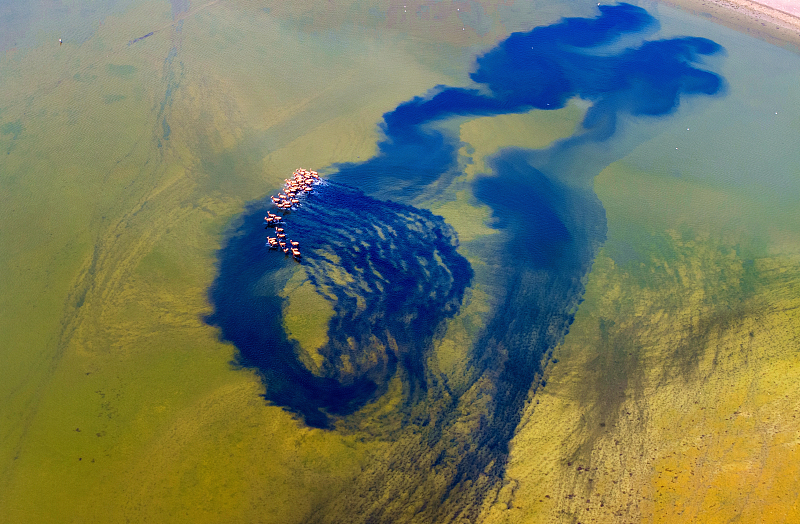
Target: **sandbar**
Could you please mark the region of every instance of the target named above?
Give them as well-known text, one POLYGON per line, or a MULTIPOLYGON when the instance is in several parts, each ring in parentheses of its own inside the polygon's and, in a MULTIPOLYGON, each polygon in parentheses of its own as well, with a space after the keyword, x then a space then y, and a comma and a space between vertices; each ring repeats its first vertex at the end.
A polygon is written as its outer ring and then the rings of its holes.
POLYGON ((791 49, 795 51, 800 51, 800 3, 794 0, 660 0, 663 4, 668 4, 711 19, 716 22, 765 40, 777 45, 791 49))

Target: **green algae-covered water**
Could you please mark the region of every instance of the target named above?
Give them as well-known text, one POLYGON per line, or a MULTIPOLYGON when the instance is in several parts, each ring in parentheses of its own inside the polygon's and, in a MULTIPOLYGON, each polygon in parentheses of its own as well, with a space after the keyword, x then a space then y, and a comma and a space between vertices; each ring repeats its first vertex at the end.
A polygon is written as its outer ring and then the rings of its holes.
MULTIPOLYGON (((639 3, 657 22, 638 27, 639 10, 623 15, 618 38, 546 51, 558 68, 523 77, 522 86, 535 86, 561 72, 579 87, 551 99, 521 89, 516 100, 488 57, 473 84, 477 57, 501 48, 509 33, 550 26, 551 40, 591 34, 585 26, 558 26, 561 17, 610 17, 593 2, 487 2, 375 3, 174 2, 77 3, 47 7, 12 1, 0 6, 0 421, 0 522, 468 522, 637 521, 795 521, 797 405, 800 218, 795 206, 799 191, 800 59, 796 54, 651 2, 639 3), (265 200, 300 166, 319 170, 337 192, 286 219, 309 251, 300 265, 263 250, 265 200), (722 49, 699 53, 667 47, 649 58, 668 75, 652 83, 639 61, 612 61, 649 41, 673 42, 684 36, 705 38, 722 49), (327 380, 345 386, 371 382, 370 393, 341 408, 327 380), (640 86, 675 88, 676 97, 663 107, 633 104, 662 99, 640 86), (685 80, 683 65, 720 79, 715 88, 685 80), (427 111, 420 127, 401 125, 404 106, 427 111), (264 337, 255 358, 239 335, 248 329, 264 337), (230 300, 239 326, 220 321, 230 300), (228 260, 249 269, 226 274, 228 260), (276 368, 276 347, 287 366, 276 368), (485 100, 490 85, 498 107, 485 100), (420 234, 392 234, 400 226, 420 234)), ((539 63, 524 57, 500 63, 510 67, 539 63)))

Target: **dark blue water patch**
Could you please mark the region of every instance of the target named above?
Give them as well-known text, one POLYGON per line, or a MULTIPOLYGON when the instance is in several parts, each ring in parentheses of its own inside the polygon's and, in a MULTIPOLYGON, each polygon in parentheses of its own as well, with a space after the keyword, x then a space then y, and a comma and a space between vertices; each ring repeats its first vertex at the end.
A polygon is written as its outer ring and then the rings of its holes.
MULTIPOLYGON (((525 151, 509 149, 490 161, 494 177, 480 180, 481 195, 489 204, 504 235, 493 235, 487 247, 494 251, 483 260, 497 269, 490 271, 497 282, 494 308, 485 328, 474 337, 471 347, 457 348, 466 355, 464 375, 471 377, 469 383, 454 390, 441 375, 430 381, 427 395, 409 409, 415 416, 409 428, 389 436, 400 443, 367 468, 354 485, 315 513, 307 522, 476 522, 486 493, 494 493, 503 480, 510 445, 532 390, 541 376, 543 361, 567 333, 584 290, 582 281, 605 237, 605 215, 601 203, 590 189, 572 187, 532 166, 525 151), (406 500, 405 504, 386 505, 385 500, 406 500)), ((470 252, 476 252, 475 245, 484 241, 479 239, 470 243, 470 252)))
POLYGON ((564 183, 558 175, 544 173, 532 164, 529 152, 517 149, 507 149, 487 161, 494 176, 477 178, 474 187, 475 196, 490 207, 495 218, 492 226, 504 230, 506 259, 505 284, 506 291, 487 329, 475 346, 475 359, 483 363, 479 367, 497 374, 498 380, 508 385, 500 390, 497 408, 503 411, 505 422, 518 420, 524 402, 537 374, 542 372, 542 362, 567 333, 584 291, 583 281, 590 269, 597 251, 605 243, 607 230, 605 211, 598 197, 590 188, 577 187, 564 183))
POLYGON ((329 342, 319 350, 324 359, 322 367, 314 374, 299 361, 297 344, 287 339, 282 326, 282 302, 275 289, 291 259, 266 248, 262 218, 271 207, 263 202, 250 207, 219 253, 219 273, 209 295, 215 311, 206 321, 221 328, 221 337, 233 343, 239 351, 238 364, 257 369, 264 380, 266 399, 299 415, 312 427, 330 427, 331 417, 349 415, 384 392, 395 373, 402 372, 405 386, 405 403, 412 404, 424 396, 427 387, 425 363, 435 335, 444 320, 457 313, 473 273, 467 261, 458 252, 455 234, 442 218, 407 205, 377 200, 343 184, 325 183, 305 199, 303 205, 285 215, 283 224, 288 238, 300 242, 303 269, 317 289, 334 303, 334 315, 328 326, 329 342))
POLYGON ((645 10, 628 4, 600 7, 600 16, 592 19, 569 18, 550 26, 536 28, 527 33, 514 33, 496 47, 477 59, 476 70, 469 76, 478 86, 470 88, 438 86, 425 96, 416 97, 384 115, 381 128, 385 137, 378 145, 378 155, 363 163, 338 165, 335 179, 356 183, 368 193, 410 202, 429 184, 456 168, 460 141, 435 129, 434 122, 459 115, 484 116, 528 111, 532 109, 559 109, 576 96, 593 102, 582 123, 582 134, 599 141, 614 135, 620 114, 656 116, 667 114, 678 106, 681 95, 711 95, 721 92, 724 83, 717 74, 697 68, 695 64, 701 56, 719 52, 721 47, 708 39, 692 37, 653 41, 613 54, 597 54, 594 49, 616 42, 621 36, 642 31, 658 24, 645 10))
MULTIPOLYGON (((271 286, 281 287, 283 260, 271 267, 260 257, 254 268, 244 268, 228 258, 255 259, 262 243, 240 227, 220 254, 220 274, 211 293, 216 312, 210 320, 239 348, 242 365, 255 365, 265 378, 266 397, 320 427, 329 427, 332 417, 351 415, 344 423, 399 443, 342 491, 306 521, 318 522, 476 521, 486 493, 496 493, 502 482, 509 446, 531 391, 537 389, 546 359, 568 332, 584 290, 583 283, 606 233, 605 211, 592 189, 592 178, 621 152, 611 144, 599 148, 598 143, 613 140, 625 115, 660 117, 671 113, 686 96, 723 94, 723 78, 701 68, 702 57, 722 50, 715 42, 693 37, 645 41, 627 49, 617 44, 658 26, 644 9, 624 4, 600 7, 598 18, 572 19, 511 36, 477 59, 471 87, 438 86, 384 114, 377 156, 365 162, 333 166, 332 180, 360 186, 369 196, 334 182, 286 219, 288 236, 300 241, 308 278, 336 304, 320 372, 313 374, 299 363, 294 345, 283 335, 280 317, 281 303, 271 286), (498 234, 484 248, 469 246, 493 272, 481 282, 495 292, 485 326, 464 349, 463 377, 451 388, 446 377, 427 367, 433 338, 444 321, 457 312, 471 276, 469 265, 455 252, 455 236, 440 218, 407 205, 459 172, 458 150, 463 146, 445 119, 561 108, 575 96, 592 103, 577 133, 545 151, 505 150, 487 161, 493 176, 475 179, 472 188, 476 200, 491 207, 498 234), (382 421, 354 411, 383 392, 390 377, 400 376, 405 394, 405 424, 380 432, 382 421), (272 317, 257 327, 260 310, 272 317)), ((245 222, 260 219, 266 209, 256 207, 245 213, 245 222)))
POLYGON ((360 189, 376 197, 410 202, 424 187, 458 166, 456 153, 460 146, 459 140, 431 127, 400 129, 392 135, 384 124, 383 129, 388 138, 379 144, 379 154, 364 163, 339 165, 332 179, 343 182, 357 183, 360 189))
POLYGON ((556 271, 573 271, 579 268, 569 255, 576 255, 573 236, 564 222, 570 219, 564 188, 527 163, 527 154, 522 150, 508 149, 497 158, 491 160, 490 165, 497 174, 502 172, 501 176, 478 178, 474 184, 473 191, 476 197, 492 209, 494 218, 492 228, 511 230, 513 234, 508 246, 515 261, 520 265, 530 266, 537 269, 550 269, 556 271))
POLYGON ((472 188, 476 200, 491 207, 494 227, 503 232, 481 245, 470 244, 470 253, 480 253, 491 272, 489 288, 496 292, 485 329, 466 347, 465 384, 453 391, 444 378, 429 386, 428 395, 415 406, 419 422, 398 439, 402 444, 357 479, 357 484, 314 513, 313 522, 476 521, 485 493, 495 493, 502 482, 509 446, 533 388, 542 387, 543 364, 568 332, 584 290, 583 283, 606 233, 605 211, 592 189, 592 178, 620 153, 612 144, 598 149, 597 143, 613 139, 624 115, 659 117, 670 114, 686 96, 723 94, 725 81, 717 74, 700 68, 702 56, 722 51, 716 43, 693 37, 641 42, 632 48, 614 47, 618 41, 657 27, 657 23, 645 10, 626 4, 599 7, 600 16, 592 19, 570 18, 553 25, 513 34, 479 58, 471 78, 477 85, 466 87, 438 86, 426 94, 403 103, 383 117, 378 155, 364 163, 337 165, 334 179, 352 182, 371 194, 412 203, 436 183, 458 173, 458 137, 444 131, 440 121, 458 116, 479 116, 561 108, 575 96, 592 102, 577 133, 542 152, 506 149, 487 161, 493 176, 476 178, 472 188), (419 461, 435 455, 429 474, 419 474, 419 461), (414 478, 415 486, 407 486, 400 478, 414 478), (407 500, 403 505, 385 503, 392 500, 407 500))

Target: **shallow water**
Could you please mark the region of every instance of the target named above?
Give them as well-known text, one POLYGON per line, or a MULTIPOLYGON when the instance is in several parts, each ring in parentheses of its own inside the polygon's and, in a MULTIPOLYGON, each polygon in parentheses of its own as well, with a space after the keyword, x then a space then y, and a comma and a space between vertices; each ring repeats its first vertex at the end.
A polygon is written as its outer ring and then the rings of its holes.
MULTIPOLYGON (((586 155, 587 146, 613 139, 619 117, 667 115, 686 97, 721 93, 723 78, 692 65, 699 57, 721 51, 715 42, 698 38, 648 41, 610 53, 608 46, 622 36, 641 31, 656 22, 643 9, 625 5, 603 8, 596 19, 575 18, 514 35, 479 57, 471 77, 478 88, 440 87, 385 114, 377 156, 362 163, 336 166, 332 179, 356 184, 372 195, 413 203, 431 183, 458 176, 458 138, 435 124, 448 118, 559 109, 576 96, 592 102, 577 135, 558 142, 546 151, 503 150, 490 160, 491 175, 477 178, 470 186, 475 199, 491 208, 493 228, 505 234, 494 246, 502 290, 484 329, 464 351, 472 385, 482 380, 481 388, 491 392, 492 406, 477 411, 492 421, 473 429, 468 438, 477 443, 436 473, 449 481, 439 496, 450 502, 428 510, 431 517, 452 513, 476 517, 475 508, 462 500, 472 473, 484 470, 492 482, 500 482, 511 438, 531 387, 538 387, 543 362, 568 331, 595 253, 606 237, 605 214, 590 182, 611 159, 586 155), (577 155, 582 159, 581 169, 574 168, 577 155)), ((255 366, 263 377, 268 400, 302 414, 307 424, 329 427, 324 414, 346 416, 388 391, 389 381, 401 370, 404 423, 428 434, 424 447, 411 452, 420 456, 453 440, 451 427, 459 423, 446 413, 461 401, 429 364, 438 326, 458 310, 471 274, 467 260, 454 253, 455 235, 442 233, 443 224, 415 218, 421 211, 360 196, 334 182, 285 219, 288 231, 312 250, 303 263, 311 282, 333 301, 336 314, 328 326, 329 345, 320 351, 324 358, 319 380, 301 365, 280 329, 280 301, 246 293, 246 289, 267 278, 262 270, 244 271, 241 264, 252 259, 254 222, 265 213, 263 206, 245 216, 245 222, 231 233, 233 241, 221 250, 220 274, 211 294, 216 313, 210 319, 241 352, 240 364, 255 366), (442 417, 419 416, 444 395, 451 397, 442 417), (246 312, 262 314, 275 310, 276 320, 261 324, 246 312), (335 259, 321 256, 323 252, 336 253, 335 259)), ((362 519, 389 518, 383 510, 366 510, 362 519)), ((321 510, 325 521, 337 512, 321 510)), ((402 432, 394 431, 391 439, 402 440, 402 432)))
MULTIPOLYGON (((335 7, 173 2, 115 2, 106 12, 88 4, 41 13, 26 4, 4 3, 0 68, 0 247, 0 343, 0 443, 0 505, 14 521, 205 520, 298 522, 331 521, 475 520, 490 507, 533 508, 545 493, 530 495, 520 474, 537 457, 591 446, 570 441, 595 414, 573 407, 595 394, 616 410, 610 386, 590 373, 599 368, 612 386, 642 382, 637 362, 573 372, 585 390, 568 399, 575 405, 553 419, 536 418, 535 407, 551 387, 561 395, 555 353, 596 328, 578 314, 586 297, 596 312, 603 286, 593 282, 592 263, 626 302, 603 310, 601 349, 617 356, 607 339, 633 341, 640 332, 613 334, 633 314, 624 309, 637 289, 661 289, 663 269, 688 276, 670 289, 675 295, 701 281, 697 267, 723 267, 737 256, 753 276, 743 285, 709 282, 704 293, 725 320, 767 284, 764 257, 798 253, 800 222, 795 208, 800 60, 795 55, 653 3, 597 9, 595 1, 415 6, 412 14, 386 5, 335 7), (475 118, 527 113, 529 133, 546 135, 544 117, 577 106, 585 116, 573 135, 536 150, 515 147, 472 158, 481 145, 462 142, 458 127, 475 118), (329 180, 284 220, 304 255, 300 264, 264 247, 266 198, 296 166, 318 169, 329 180), (291 286, 300 281, 314 289, 304 300, 329 306, 293 321, 303 303, 291 286), (324 344, 311 348, 298 332, 311 327, 327 334, 324 344), (530 419, 559 442, 525 440, 530 419), (449 205, 447 220, 427 210, 449 205), (629 280, 613 281, 614 271, 630 271, 629 280), (711 237, 712 255, 696 246, 711 237), (520 491, 515 504, 503 493, 520 491)), ((689 377, 703 359, 681 346, 668 358, 646 360, 650 374, 665 360, 689 377)), ((564 458, 548 478, 573 486, 564 458)), ((518 143, 515 130, 497 130, 490 143, 518 143)), ((671 314, 670 304, 653 307, 652 320, 671 314)), ((526 485, 547 485, 544 472, 526 485)))

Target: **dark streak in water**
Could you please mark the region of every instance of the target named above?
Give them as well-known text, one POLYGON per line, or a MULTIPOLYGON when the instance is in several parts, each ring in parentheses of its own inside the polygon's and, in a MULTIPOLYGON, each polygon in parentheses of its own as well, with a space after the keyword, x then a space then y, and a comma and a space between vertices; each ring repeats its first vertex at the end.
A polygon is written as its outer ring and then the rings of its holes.
MULTIPOLYGON (((483 497, 501 484, 509 447, 531 389, 538 387, 542 361, 567 334, 595 253, 606 237, 605 211, 590 186, 594 176, 613 159, 613 147, 604 147, 605 157, 590 146, 614 138, 622 115, 663 116, 674 110, 684 95, 715 95, 723 91, 723 78, 694 66, 701 56, 722 50, 714 41, 691 37, 645 42, 634 48, 609 51, 621 35, 639 33, 657 24, 645 10, 625 4, 600 7, 599 18, 574 19, 512 35, 478 59, 471 88, 439 86, 426 96, 413 98, 385 115, 377 155, 365 163, 340 165, 332 178, 357 185, 376 198, 413 202, 432 185, 457 174, 459 141, 435 124, 454 116, 489 115, 561 108, 576 95, 592 103, 578 133, 545 151, 504 150, 489 161, 494 176, 475 180, 472 193, 494 211, 496 227, 505 233, 469 247, 495 268, 493 285, 503 291, 484 331, 466 351, 467 384, 456 392, 427 364, 434 334, 443 320, 456 313, 471 272, 454 249, 455 238, 440 218, 408 206, 369 198, 365 217, 352 190, 332 185, 338 205, 313 207, 290 218, 308 251, 308 275, 320 290, 336 300, 336 317, 331 324, 323 378, 316 377, 299 364, 278 322, 280 303, 271 289, 254 296, 256 282, 278 285, 278 271, 256 261, 260 245, 247 225, 240 227, 220 254, 220 273, 210 294, 216 310, 211 320, 240 349, 243 364, 259 367, 269 399, 303 415, 308 423, 324 427, 330 415, 351 415, 353 426, 390 437, 395 443, 387 457, 377 457, 351 485, 308 519, 321 522, 474 521, 483 505, 483 497), (383 432, 378 421, 365 420, 354 410, 383 392, 397 365, 405 385, 404 426, 383 432), (291 379, 299 386, 300 396, 280 396, 291 379), (400 351, 386 352, 390 337, 404 343, 400 351), (353 373, 341 362, 344 354, 358 362, 353 373), (355 280, 343 286, 335 271, 344 271, 355 280), (349 253, 340 263, 325 253, 349 253), (425 250, 435 245, 442 262, 425 250), (379 340, 377 355, 367 340, 379 340), (351 338, 358 342, 355 352, 347 344, 351 338), (362 300, 369 306, 362 313, 357 305, 362 300), (265 359, 251 359, 250 354, 265 354, 265 359), (430 286, 430 297, 419 286, 430 286), (314 236, 318 222, 323 234, 314 236)), ((262 211, 251 208, 244 216, 248 222, 262 211)))
POLYGON ((129 46, 148 37, 149 37, 156 33, 155 32, 151 32, 139 37, 134 39, 128 42, 128 44, 129 46))
MULTIPOLYGON (((186 13, 189 9, 189 4, 188 0, 171 0, 171 5, 173 21, 181 15, 186 13)), ((154 35, 156 31, 152 31, 142 36, 128 42, 128 46, 154 35)), ((182 25, 179 21, 179 26, 177 29, 179 32, 182 25)))

